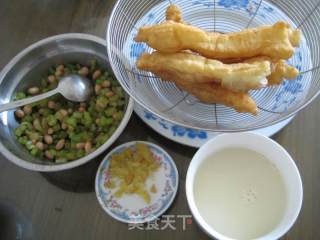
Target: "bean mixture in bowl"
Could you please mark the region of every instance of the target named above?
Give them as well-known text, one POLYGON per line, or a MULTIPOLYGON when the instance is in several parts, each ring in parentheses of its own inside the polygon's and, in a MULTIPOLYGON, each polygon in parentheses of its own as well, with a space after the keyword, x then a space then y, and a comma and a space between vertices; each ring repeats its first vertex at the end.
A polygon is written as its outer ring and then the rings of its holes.
POLYGON ((94 59, 89 66, 83 66, 79 64, 71 64, 61 65, 50 68, 46 77, 41 80, 41 86, 32 86, 25 91, 16 93, 16 100, 44 93, 57 87, 60 78, 65 75, 77 73, 91 79, 94 83, 95 92, 89 101, 80 103, 71 102, 59 95, 25 106, 15 111, 15 116, 20 124, 15 130, 15 134, 19 142, 34 156, 51 162, 62 163, 80 158, 90 153, 106 142, 117 128, 123 117, 126 103, 124 91, 116 80, 106 71, 100 68, 94 59))

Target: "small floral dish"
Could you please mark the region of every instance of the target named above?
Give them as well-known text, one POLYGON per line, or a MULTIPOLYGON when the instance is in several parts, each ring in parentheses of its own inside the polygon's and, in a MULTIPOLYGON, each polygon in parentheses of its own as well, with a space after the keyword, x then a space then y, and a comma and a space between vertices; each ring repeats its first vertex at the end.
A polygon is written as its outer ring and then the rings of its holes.
POLYGON ((99 166, 95 182, 95 189, 98 200, 104 211, 117 220, 122 222, 135 224, 149 222, 156 219, 166 211, 172 203, 177 192, 178 186, 178 172, 174 162, 167 152, 158 146, 149 142, 137 141, 133 141, 121 145, 112 150, 104 159, 99 166), (129 148, 133 148, 137 143, 141 143, 147 145, 151 152, 154 158, 160 165, 159 169, 151 176, 147 179, 146 184, 147 188, 154 185, 158 191, 150 194, 151 200, 149 204, 146 203, 142 197, 136 194, 125 194, 119 198, 115 197, 115 189, 106 188, 106 184, 110 178, 109 166, 113 155, 118 154, 129 148))

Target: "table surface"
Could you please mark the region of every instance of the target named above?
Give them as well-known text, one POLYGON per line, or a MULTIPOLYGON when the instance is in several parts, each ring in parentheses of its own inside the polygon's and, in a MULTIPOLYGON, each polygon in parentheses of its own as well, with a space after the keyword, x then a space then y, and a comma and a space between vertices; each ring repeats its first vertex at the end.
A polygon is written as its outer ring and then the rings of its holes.
MULTIPOLYGON (((124 132, 115 145, 132 140, 145 140, 157 143, 171 154, 177 165, 180 177, 179 190, 173 205, 165 214, 176 216, 175 230, 168 228, 161 230, 129 230, 128 225, 116 221, 107 215, 98 204, 93 187, 93 181, 99 160, 92 161, 85 166, 69 171, 57 173, 44 174, 28 171, 20 168, 7 161, 4 157, 0 157, 0 239, 5 227, 10 228, 6 221, 14 215, 26 222, 22 230, 33 233, 31 239, 63 240, 76 239, 121 239, 209 239, 194 222, 187 225, 184 231, 181 222, 176 215, 190 215, 184 189, 186 173, 190 160, 196 151, 195 149, 180 145, 164 138, 147 127, 137 116, 133 115, 132 119, 124 132), (5 212, 10 212, 5 217, 5 212)), ((0 0, 0 68, 4 67, 7 62, 20 51, 29 45, 39 40, 56 34, 72 32, 84 32, 103 37, 108 15, 114 1, 90 0, 70 0, 66 1, 58 0, 0 0)), ((318 225, 320 221, 320 172, 319 149, 320 136, 317 124, 320 122, 320 101, 316 100, 306 109, 299 113, 292 123, 273 138, 286 148, 296 161, 302 175, 304 186, 304 201, 302 211, 295 225, 283 239, 298 240, 320 239, 320 229, 318 225)))

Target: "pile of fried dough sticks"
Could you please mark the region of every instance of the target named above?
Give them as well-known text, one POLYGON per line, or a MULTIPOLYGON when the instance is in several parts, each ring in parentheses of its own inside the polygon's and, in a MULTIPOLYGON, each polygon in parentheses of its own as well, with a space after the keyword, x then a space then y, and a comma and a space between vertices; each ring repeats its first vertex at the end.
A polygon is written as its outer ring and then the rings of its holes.
POLYGON ((135 42, 144 42, 156 51, 142 54, 136 62, 138 69, 151 72, 165 81, 172 81, 181 89, 193 95, 202 102, 211 104, 216 103, 231 107, 239 112, 256 115, 258 111, 257 104, 249 94, 249 90, 256 90, 270 86, 279 85, 286 79, 294 79, 299 75, 299 71, 294 67, 287 64, 286 60, 292 57, 301 40, 301 30, 294 29, 288 24, 284 22, 278 22, 273 25, 247 29, 239 32, 229 33, 208 32, 183 22, 182 13, 176 5, 170 5, 166 12, 166 21, 156 25, 140 27, 135 42))

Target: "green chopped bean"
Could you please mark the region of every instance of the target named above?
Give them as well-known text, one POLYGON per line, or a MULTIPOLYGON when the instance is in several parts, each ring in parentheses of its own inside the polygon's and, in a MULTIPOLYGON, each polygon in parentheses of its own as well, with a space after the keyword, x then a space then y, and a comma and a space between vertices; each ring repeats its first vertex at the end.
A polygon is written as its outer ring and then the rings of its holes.
POLYGON ((56 132, 60 130, 61 128, 60 124, 56 123, 58 124, 56 124, 53 126, 52 127, 53 131, 56 132))
POLYGON ((116 120, 121 120, 123 118, 124 114, 122 111, 120 111, 118 112, 114 114, 113 113, 113 118, 116 120))
POLYGON ((110 117, 115 113, 117 112, 117 109, 115 108, 109 108, 104 111, 104 112, 106 116, 110 117))
POLYGON ((25 145, 28 150, 31 150, 35 148, 35 144, 34 146, 31 141, 28 141, 28 143, 27 141, 25 145))
POLYGON ((25 136, 21 137, 19 137, 18 140, 20 144, 24 145, 28 142, 28 138, 25 136))
POLYGON ((39 149, 38 148, 34 148, 30 151, 31 155, 36 156, 39 154, 39 149))
POLYGON ((107 106, 109 102, 108 98, 104 96, 99 96, 97 99, 97 101, 96 106, 100 108, 104 108, 107 107, 107 106))
POLYGON ((106 71, 100 69, 96 60, 91 60, 89 67, 75 63, 59 64, 59 74, 57 74, 57 65, 49 69, 47 75, 40 78, 39 85, 31 86, 24 91, 20 91, 16 93, 15 98, 17 100, 23 99, 29 96, 27 92, 30 88, 37 88, 38 93, 43 93, 57 87, 58 81, 64 74, 74 73, 79 74, 79 71, 86 70, 86 76, 92 79, 93 83, 100 86, 98 94, 94 94, 88 102, 80 104, 69 101, 58 95, 29 105, 22 108, 23 112, 17 119, 20 124, 14 131, 18 142, 24 146, 32 155, 38 158, 44 158, 51 162, 62 163, 83 157, 103 145, 117 128, 123 116, 126 103, 124 96, 124 92, 117 81, 106 71), (63 148, 56 149, 58 142, 64 141, 63 148), (62 71, 60 66, 65 66, 62 71))
POLYGON ((23 122, 28 122, 30 123, 34 120, 33 119, 30 115, 26 115, 23 119, 23 122))
POLYGON ((23 121, 20 125, 20 127, 24 127, 24 129, 31 130, 33 129, 33 127, 31 123, 32 122, 27 121, 29 122, 26 121, 23 121))
POLYGON ((18 92, 15 97, 15 100, 20 100, 26 98, 26 94, 23 92, 18 92))
POLYGON ((104 80, 103 78, 100 78, 96 80, 96 84, 102 84, 104 80))
POLYGON ((102 127, 105 127, 111 125, 113 123, 113 119, 111 118, 102 117, 100 120, 98 125, 102 127))
POLYGON ((77 125, 77 119, 73 117, 68 117, 65 121, 67 125, 68 125, 75 128, 77 125))
POLYGON ((80 112, 75 112, 72 114, 72 118, 78 119, 79 120, 83 118, 83 114, 80 112))
POLYGON ((15 134, 17 137, 21 137, 23 134, 25 130, 23 130, 23 129, 19 127, 15 129, 15 134))
POLYGON ((82 124, 88 127, 89 126, 93 123, 93 120, 89 112, 85 112, 83 113, 82 124))
POLYGON ((47 118, 48 124, 49 126, 53 126, 57 124, 57 118, 53 115, 48 115, 47 118))

